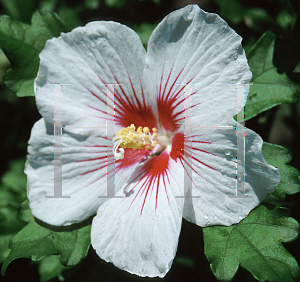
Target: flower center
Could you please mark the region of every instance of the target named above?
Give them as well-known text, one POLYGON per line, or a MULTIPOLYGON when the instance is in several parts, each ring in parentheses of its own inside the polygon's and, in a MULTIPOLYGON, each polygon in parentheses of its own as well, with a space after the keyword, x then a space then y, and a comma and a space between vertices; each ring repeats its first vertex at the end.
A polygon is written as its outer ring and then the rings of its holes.
POLYGON ((145 149, 151 151, 153 150, 157 143, 154 139, 158 136, 156 132, 157 132, 157 128, 152 128, 152 135, 148 127, 143 127, 139 126, 136 131, 134 124, 131 124, 128 128, 123 128, 117 132, 114 139, 113 152, 116 160, 123 159, 124 157, 124 148, 130 148, 134 150, 137 149, 145 149), (118 151, 119 148, 119 153, 118 151))

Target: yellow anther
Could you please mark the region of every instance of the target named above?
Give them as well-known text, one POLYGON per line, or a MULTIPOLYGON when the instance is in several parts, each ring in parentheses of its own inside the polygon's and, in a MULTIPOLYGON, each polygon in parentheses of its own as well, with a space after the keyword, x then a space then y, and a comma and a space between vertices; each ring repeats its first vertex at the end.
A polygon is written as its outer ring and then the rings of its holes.
POLYGON ((136 127, 132 123, 129 127, 123 128, 119 131, 117 133, 114 139, 114 143, 113 150, 116 159, 120 159, 124 158, 124 148, 139 149, 153 150, 157 143, 153 138, 157 137, 156 128, 151 129, 154 133, 151 135, 150 131, 148 127, 143 127, 139 126, 135 132, 136 127), (116 151, 119 149, 119 152, 116 151))
POLYGON ((144 127, 143 130, 144 133, 148 133, 149 132, 149 128, 148 127, 144 127))

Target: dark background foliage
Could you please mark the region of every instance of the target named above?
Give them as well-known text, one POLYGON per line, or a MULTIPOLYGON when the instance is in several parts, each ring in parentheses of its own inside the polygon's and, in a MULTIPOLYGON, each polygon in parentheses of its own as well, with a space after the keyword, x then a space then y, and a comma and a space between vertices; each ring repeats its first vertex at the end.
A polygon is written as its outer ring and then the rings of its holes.
MULTIPOLYGON (((33 12, 38 9, 46 9, 56 12, 62 19, 69 29, 82 25, 95 20, 112 20, 128 25, 139 33, 145 46, 148 38, 156 25, 165 16, 172 11, 188 4, 197 4, 206 11, 220 14, 236 32, 244 38, 243 45, 247 53, 255 41, 266 31, 270 30, 278 36, 275 46, 275 53, 273 61, 279 73, 285 72, 289 77, 299 83, 300 65, 300 2, 296 0, 174 0, 167 1, 157 0, 51 0, 0 0, 0 15, 6 14, 12 18, 29 24, 33 12)), ((11 161, 22 159, 26 156, 27 144, 32 126, 40 117, 35 105, 34 97, 24 97, 20 98, 5 88, 2 82, 0 88, 0 123, 1 127, 0 140, 0 177, 8 171, 14 170, 11 161)), ((290 164, 300 170, 300 152, 299 148, 300 132, 300 107, 298 103, 277 106, 265 112, 246 122, 246 126, 260 134, 265 141, 281 145, 289 148, 294 157, 290 164)), ((181 234, 176 258, 170 271, 164 279, 151 279, 151 281, 217 281, 212 273, 204 252, 201 228, 184 221, 181 234)), ((64 270, 63 275, 66 281, 150 281, 150 279, 142 279, 122 271, 98 258, 94 251, 90 249, 87 258, 74 268, 64 270)), ((0 276, 0 281, 39 281, 38 264, 26 259, 19 259, 12 262, 8 268, 5 278, 0 276)), ((285 201, 279 204, 291 208, 293 217, 300 221, 299 196, 287 196, 285 201)), ((256 281, 251 274, 240 268, 233 281, 256 281)), ((4 54, 0 52, 0 82, 3 75, 10 65, 4 54)), ((299 241, 284 245, 299 261, 299 241)), ((52 282, 60 280, 56 277, 52 282)))

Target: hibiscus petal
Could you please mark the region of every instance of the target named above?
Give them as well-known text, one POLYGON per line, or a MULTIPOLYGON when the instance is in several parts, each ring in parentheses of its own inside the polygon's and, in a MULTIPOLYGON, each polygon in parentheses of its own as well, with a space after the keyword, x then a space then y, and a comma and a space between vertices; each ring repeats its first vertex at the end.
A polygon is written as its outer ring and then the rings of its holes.
POLYGON ((163 277, 169 270, 176 252, 181 225, 182 213, 184 198, 176 198, 177 195, 183 196, 183 168, 168 157, 170 156, 166 152, 158 156, 145 161, 135 172, 129 180, 118 193, 118 196, 122 196, 125 198, 113 198, 100 207, 96 216, 93 221, 91 234, 92 242, 92 246, 100 257, 108 262, 111 262, 119 268, 138 275, 153 277, 158 276, 163 277), (127 193, 126 197, 123 195, 127 193))
MULTIPOLYGON (((62 137, 62 189, 60 193, 64 196, 69 196, 69 198, 48 198, 54 195, 54 146, 53 125, 45 123, 44 119, 40 119, 33 127, 28 149, 29 154, 27 160, 25 171, 28 178, 28 196, 33 215, 39 219, 51 225, 68 225, 82 221, 92 215, 96 213, 100 205, 110 198, 106 197, 107 181, 114 177, 114 171, 107 171, 107 163, 112 165, 115 161, 110 147, 106 152, 106 139, 99 137, 85 137, 64 131, 62 137)), ((121 160, 116 162, 115 175, 115 191, 118 191, 123 184, 144 157, 145 152, 136 151, 133 157, 130 151, 126 155, 130 158, 121 160)))
MULTIPOLYGON (((245 164, 237 160, 237 139, 236 130, 234 126, 235 122, 233 121, 227 123, 233 127, 215 128, 196 128, 191 135, 186 137, 185 150, 192 155, 192 178, 193 182, 191 198, 185 198, 185 203, 183 215, 185 219, 203 227, 213 225, 224 225, 228 226, 239 222, 248 215, 250 211, 254 208, 266 197, 267 193, 273 192, 275 187, 280 181, 280 175, 278 170, 265 162, 261 150, 263 142, 259 135, 249 129, 245 129, 245 164), (244 191, 237 182, 245 181, 244 191), (244 175, 237 175, 237 171, 241 171, 244 166, 244 175)), ((244 142, 242 138, 239 142, 244 142)))
POLYGON ((54 87, 46 84, 53 83, 67 84, 62 86, 61 96, 62 104, 62 126, 69 126, 64 130, 85 134, 106 134, 105 128, 99 128, 99 125, 105 125, 108 118, 112 123, 115 119, 116 124, 123 127, 138 122, 138 126, 143 126, 147 117, 148 126, 156 126, 156 120, 151 109, 144 96, 141 74, 144 68, 145 50, 138 35, 128 27, 114 22, 92 22, 83 27, 79 27, 70 32, 48 41, 40 56, 40 67, 35 83, 35 90, 38 109, 43 117, 50 123, 54 123, 54 87), (115 84, 115 93, 107 91, 105 84, 115 84), (114 103, 115 108, 111 107, 111 113, 107 113, 107 101, 114 103), (115 110, 115 116, 112 115, 115 110))
MULTIPOLYGON (((237 105, 237 90, 232 84, 250 82, 251 74, 244 51, 241 45, 242 38, 235 33, 217 14, 206 13, 196 5, 189 5, 183 8, 173 12, 164 18, 151 35, 148 44, 145 71, 144 69, 145 88, 149 94, 156 99, 159 117, 164 128, 171 131, 177 130, 183 121, 184 115, 184 85, 192 82, 192 107, 196 109, 193 114, 199 125, 223 125, 224 117, 232 117, 242 109, 242 105, 237 105)), ((245 85, 245 100, 249 90, 249 85, 245 85)))

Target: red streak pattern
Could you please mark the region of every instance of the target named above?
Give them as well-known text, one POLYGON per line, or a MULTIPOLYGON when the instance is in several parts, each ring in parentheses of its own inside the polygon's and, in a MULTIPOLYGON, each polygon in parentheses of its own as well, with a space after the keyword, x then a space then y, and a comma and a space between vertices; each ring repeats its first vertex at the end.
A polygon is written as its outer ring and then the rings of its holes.
POLYGON ((141 150, 134 150, 130 148, 127 148, 125 149, 124 158, 117 161, 115 162, 118 164, 116 168, 116 171, 118 171, 122 169, 130 166, 140 162, 144 159, 149 155, 149 151, 145 149, 141 150))
MULTIPOLYGON (((171 157, 177 164, 177 160, 184 167, 184 163, 189 159, 189 165, 195 174, 200 174, 199 169, 192 166, 198 167, 200 163, 211 169, 215 169, 200 160, 199 152, 210 154, 208 151, 202 150, 191 145, 198 143, 211 143, 194 140, 191 139, 198 139, 200 135, 185 137, 184 134, 179 132, 172 137, 172 148, 170 154, 165 151, 159 155, 144 161, 143 165, 139 166, 134 173, 132 182, 123 190, 129 193, 137 188, 136 194, 131 203, 130 208, 137 197, 143 197, 143 201, 140 213, 141 216, 148 196, 154 193, 155 199, 155 211, 157 208, 159 189, 164 189, 166 196, 169 202, 167 186, 170 187, 169 172, 169 162, 171 157)), ((113 73, 112 74, 116 83, 120 85, 115 87, 114 100, 115 110, 115 116, 111 115, 108 118, 106 111, 89 106, 89 108, 95 110, 102 115, 101 119, 106 119, 113 120, 119 125, 126 127, 132 125, 152 128, 157 127, 158 122, 150 104, 146 102, 142 82, 140 82, 140 95, 139 97, 129 74, 127 83, 130 83, 129 93, 125 93, 124 89, 113 73)), ((157 110, 162 127, 167 131, 175 132, 179 129, 181 120, 184 120, 184 109, 176 110, 178 106, 183 104, 185 100, 184 93, 184 85, 175 86, 181 75, 184 69, 178 73, 174 81, 170 81, 173 69, 173 66, 163 84, 164 76, 162 71, 160 84, 157 87, 157 110)), ((149 155, 149 151, 144 149, 140 150, 125 149, 124 159, 115 161, 116 166, 115 171, 122 174, 122 168, 126 174, 126 168, 138 163, 145 159, 149 155)), ((94 146, 100 148, 97 157, 84 160, 84 162, 97 161, 98 168, 82 173, 84 174, 92 173, 104 168, 109 164, 113 164, 114 156, 110 153, 107 157, 107 150, 106 146, 94 146)), ((107 92, 100 88, 98 93, 89 92, 95 97, 106 107, 107 103, 107 92)), ((106 171, 103 171, 102 174, 96 181, 106 176, 106 171)), ((113 177, 113 171, 108 171, 109 177, 113 177)), ((107 83, 99 77, 102 83, 107 83)), ((186 82, 190 84, 193 78, 186 82)), ((109 152, 112 148, 109 145, 109 152)))
POLYGON ((131 188, 130 192, 138 186, 140 186, 131 204, 132 205, 138 195, 144 196, 143 204, 142 205, 140 215, 142 215, 143 209, 147 198, 150 192, 151 195, 154 190, 155 194, 155 210, 156 210, 158 197, 159 185, 163 184, 166 193, 167 199, 168 197, 166 186, 166 179, 170 183, 168 178, 169 168, 169 156, 165 151, 157 157, 150 158, 152 159, 147 160, 137 173, 137 177, 132 181, 139 180, 138 183, 131 188))
MULTIPOLYGON (((152 106, 148 103, 146 103, 142 82, 140 82, 140 91, 142 95, 140 97, 137 95, 137 91, 132 83, 130 75, 128 73, 128 79, 127 83, 129 82, 131 89, 130 93, 125 93, 124 89, 118 80, 112 72, 112 74, 115 80, 115 83, 120 84, 115 86, 114 93, 114 106, 115 116, 111 115, 110 120, 114 120, 117 124, 126 127, 132 124, 136 126, 149 127, 151 130, 153 127, 157 127, 157 119, 152 109, 152 106)), ((103 105, 105 108, 107 105, 107 94, 105 90, 99 87, 98 86, 99 93, 94 93, 90 91, 91 95, 97 98, 103 105)), ((106 115, 106 112, 102 110, 94 108, 89 106, 91 108, 101 113, 106 115)), ((99 77, 100 81, 104 84, 108 83, 99 77)))
MULTIPOLYGON (((169 74, 164 86, 162 85, 163 81, 163 72, 161 78, 159 89, 157 95, 157 107, 159 116, 161 123, 165 130, 169 131, 174 132, 179 129, 180 125, 179 121, 185 118, 181 116, 184 112, 184 110, 179 111, 175 111, 178 106, 183 103, 185 99, 184 94, 184 89, 185 85, 174 87, 176 84, 184 69, 181 70, 174 80, 170 86, 168 92, 167 89, 173 69, 172 67, 169 74)), ((187 84, 192 82, 193 78, 186 82, 187 84)), ((196 93, 191 93, 192 96, 196 93)), ((196 105, 192 106, 193 107, 196 105)))
MULTIPOLYGON (((198 141, 189 139, 192 137, 186 137, 181 132, 176 134, 172 137, 172 148, 170 153, 170 157, 175 160, 176 163, 178 159, 186 171, 192 182, 194 183, 194 182, 191 175, 189 175, 187 171, 184 163, 187 157, 190 161, 186 163, 192 170, 195 173, 201 176, 198 171, 194 169, 192 165, 198 167, 199 164, 203 165, 213 170, 215 170, 214 168, 208 165, 202 161, 198 158, 200 156, 196 153, 200 151, 200 152, 213 155, 210 152, 193 147, 185 143, 197 143, 210 144, 210 142, 198 141)), ((193 137, 197 137, 197 135, 193 136, 193 137)))
POLYGON ((178 133, 174 135, 172 139, 172 148, 170 153, 170 157, 175 160, 176 163, 178 158, 183 159, 184 149, 184 134, 182 133, 178 133))

